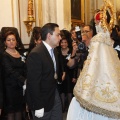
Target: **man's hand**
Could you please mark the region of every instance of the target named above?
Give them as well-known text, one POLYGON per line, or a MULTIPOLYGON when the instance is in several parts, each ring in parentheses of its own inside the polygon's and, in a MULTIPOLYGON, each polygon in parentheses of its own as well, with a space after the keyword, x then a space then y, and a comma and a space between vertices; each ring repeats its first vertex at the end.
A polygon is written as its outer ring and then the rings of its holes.
POLYGON ((39 118, 42 117, 43 117, 44 113, 44 108, 37 110, 35 110, 35 116, 39 118))
POLYGON ((78 46, 76 42, 73 42, 72 45, 73 49, 72 54, 72 56, 75 56, 77 49, 78 51, 78 46))
POLYGON ((75 42, 72 43, 73 48, 71 56, 71 60, 70 58, 68 62, 67 63, 68 68, 69 67, 73 67, 75 64, 75 60, 73 58, 75 57, 76 53, 76 52, 78 49, 77 43, 75 42))

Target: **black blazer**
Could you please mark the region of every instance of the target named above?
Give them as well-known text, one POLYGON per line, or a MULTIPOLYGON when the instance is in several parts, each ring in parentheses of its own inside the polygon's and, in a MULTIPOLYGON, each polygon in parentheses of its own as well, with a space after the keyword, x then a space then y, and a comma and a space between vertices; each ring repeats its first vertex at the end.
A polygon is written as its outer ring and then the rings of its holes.
MULTIPOLYGON (((34 110, 38 110, 42 108, 44 108, 45 112, 47 112, 51 110, 54 104, 55 95, 55 91, 57 87, 57 81, 58 80, 54 79, 54 65, 50 55, 47 49, 43 43, 41 43, 41 44, 34 48, 29 55, 27 61, 28 74, 27 75, 27 86, 26 90, 27 96, 27 102, 30 109, 34 110)), ((57 71, 58 73, 58 63, 57 52, 55 48, 54 52, 56 61, 57 71)))
POLYGON ((2 54, 0 52, 0 110, 2 108, 3 104, 3 88, 2 75, 2 54))

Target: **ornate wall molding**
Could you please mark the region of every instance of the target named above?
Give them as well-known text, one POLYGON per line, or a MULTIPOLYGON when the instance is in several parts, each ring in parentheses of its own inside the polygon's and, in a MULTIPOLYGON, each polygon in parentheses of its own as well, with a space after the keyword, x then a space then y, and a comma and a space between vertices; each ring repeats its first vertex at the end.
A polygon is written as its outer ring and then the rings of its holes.
POLYGON ((14 9, 13 0, 11 0, 11 4, 12 14, 12 23, 14 27, 14 9))
POLYGON ((34 14, 34 10, 33 5, 33 3, 34 5, 33 0, 28 0, 28 5, 27 14, 28 12, 27 16, 27 20, 24 21, 25 24, 27 29, 28 36, 30 36, 30 33, 32 30, 33 23, 35 22, 34 14))

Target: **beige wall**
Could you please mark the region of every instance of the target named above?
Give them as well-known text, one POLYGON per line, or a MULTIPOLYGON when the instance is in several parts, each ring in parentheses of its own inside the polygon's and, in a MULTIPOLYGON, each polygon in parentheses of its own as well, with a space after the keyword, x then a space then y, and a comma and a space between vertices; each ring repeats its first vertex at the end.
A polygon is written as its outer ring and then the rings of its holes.
POLYGON ((116 0, 116 9, 119 10, 120 10, 120 0, 116 0))
POLYGON ((27 34, 25 26, 23 22, 25 19, 26 21, 27 15, 27 1, 25 0, 0 0, 1 1, 0 4, 1 2, 0 7, 0 30, 3 27, 16 27, 18 30, 22 40, 23 40, 23 43, 26 44, 29 42, 29 38, 27 34))
POLYGON ((2 1, 2 0, 1 1, 2 3, 2 5, 0 5, 0 27, 4 26, 2 25, 7 26, 11 26, 12 25, 13 27, 13 22, 12 13, 12 9, 11 0, 8 1, 10 2, 7 2, 7 0, 2 1))
MULTIPOLYGON (((34 16, 36 20, 37 21, 33 24, 33 28, 35 26, 41 26, 45 24, 45 23, 52 22, 57 22, 55 23, 59 24, 60 28, 61 29, 65 28, 69 30, 71 26, 70 1, 71 0, 33 0, 34 2, 34 16), (67 8, 66 6, 67 3, 67 8)), ((26 0, 0 0, 1 1, 0 8, 0 29, 5 26, 10 27, 14 27, 18 28, 18 30, 20 34, 24 44, 28 44, 30 39, 30 35, 29 37, 26 31, 26 28, 23 21, 27 20, 27 7, 28 1, 26 0)))
MULTIPOLYGON (((34 5, 34 16, 36 20, 37 21, 33 24, 33 28, 35 26, 41 26, 48 22, 55 22, 59 24, 61 30, 62 29, 64 28, 70 30, 71 26, 71 5, 70 0, 33 0, 35 4, 34 5)), ((15 27, 19 29, 18 30, 20 34, 24 44, 28 44, 30 39, 26 31, 26 28, 23 21, 27 19, 27 7, 28 1, 26 0, 0 0, 0 29, 5 26, 15 27)), ((100 8, 103 2, 102 0, 85 0, 85 12, 82 13, 82 19, 86 18, 85 19, 85 22, 87 25, 93 16, 93 11, 98 8, 100 8)), ((118 11, 119 9, 120 11, 120 4, 119 0, 110 0, 113 2, 115 9, 115 13, 117 8, 118 11)), ((82 7, 84 8, 83 5, 82 7)))
POLYGON ((12 26, 17 27, 19 23, 18 20, 18 10, 17 3, 18 5, 18 0, 0 0, 0 30, 1 28, 7 26, 5 27, 9 26, 7 27, 12 26))
POLYGON ((40 3, 42 8, 38 8, 42 10, 39 11, 42 11, 42 15, 41 13, 40 16, 38 15, 42 24, 40 25, 43 25, 48 22, 54 22, 58 24, 59 24, 60 28, 60 29, 67 28, 65 29, 70 29, 71 25, 71 17, 70 4, 70 0, 42 0, 40 3))

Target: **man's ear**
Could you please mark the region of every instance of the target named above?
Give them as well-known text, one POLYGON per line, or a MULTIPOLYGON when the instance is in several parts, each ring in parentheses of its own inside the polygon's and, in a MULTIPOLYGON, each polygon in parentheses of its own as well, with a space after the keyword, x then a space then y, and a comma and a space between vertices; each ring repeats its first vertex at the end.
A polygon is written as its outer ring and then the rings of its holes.
POLYGON ((47 35, 48 40, 49 39, 51 38, 51 34, 49 32, 47 35))

